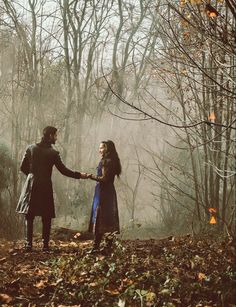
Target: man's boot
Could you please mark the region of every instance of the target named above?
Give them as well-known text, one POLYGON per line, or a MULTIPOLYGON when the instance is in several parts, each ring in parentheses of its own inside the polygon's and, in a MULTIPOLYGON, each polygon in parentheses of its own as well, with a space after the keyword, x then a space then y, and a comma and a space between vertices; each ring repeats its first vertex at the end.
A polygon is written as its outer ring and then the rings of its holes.
POLYGON ((33 224, 34 218, 32 217, 26 217, 25 220, 25 250, 28 251, 32 251, 33 232, 33 224))
POLYGON ((49 251, 49 241, 50 237, 51 223, 51 218, 46 217, 42 217, 42 226, 43 224, 42 231, 43 247, 43 251, 49 251))

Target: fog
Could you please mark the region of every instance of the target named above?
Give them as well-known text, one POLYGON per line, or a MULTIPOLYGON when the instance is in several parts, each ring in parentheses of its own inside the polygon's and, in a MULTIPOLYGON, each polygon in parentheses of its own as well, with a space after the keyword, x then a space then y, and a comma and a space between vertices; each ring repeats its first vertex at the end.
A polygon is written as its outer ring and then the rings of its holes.
MULTIPOLYGON (((100 159, 98 150, 100 142, 109 139, 114 142, 122 164, 122 173, 119 179, 115 179, 119 209, 120 221, 124 236, 130 236, 133 228, 139 228, 139 235, 136 236, 132 234, 132 236, 137 237, 142 233, 142 227, 145 233, 145 228, 152 228, 154 233, 160 222, 158 215, 159 205, 159 200, 153 196, 153 192, 159 193, 160 189, 157 183, 154 185, 148 173, 148 168, 155 168, 149 151, 156 153, 164 153, 167 147, 166 141, 174 142, 174 137, 171 130, 151 120, 140 121, 125 119, 121 119, 120 115, 125 118, 124 109, 130 112, 128 108, 124 106, 122 112, 115 110, 115 107, 111 105, 109 110, 105 110, 101 118, 92 122, 85 123, 84 134, 78 136, 82 139, 81 159, 78 164, 73 162, 73 158, 68 157, 67 165, 73 168, 87 172, 96 173, 96 168, 100 159), (134 207, 134 216, 132 216, 132 208, 134 207)), ((74 191, 68 191, 67 197, 70 199, 69 204, 68 216, 67 209, 63 206, 62 211, 67 213, 55 220, 55 225, 63 227, 86 229, 88 222, 93 196, 95 184, 93 181, 81 181, 79 182, 63 177, 56 171, 54 171, 55 179, 59 181, 62 188, 64 186, 63 182, 69 181, 68 185, 73 186, 77 193, 82 194, 80 190, 85 190, 87 194, 85 200, 79 197, 78 203, 74 206, 72 204, 75 199, 74 191)), ((71 156, 73 156, 73 149, 76 145, 76 138, 72 140, 69 148, 72 148, 71 156)), ((61 143, 59 130, 59 144, 55 147, 61 152, 63 145, 61 143)), ((165 99, 165 86, 159 91, 159 95, 162 90, 162 95, 161 99, 165 99)), ((146 237, 153 236, 153 233, 145 234, 146 237)))
MULTIPOLYGON (((219 86, 218 78, 225 84, 229 75, 235 75, 230 65, 233 55, 222 46, 221 52, 226 53, 219 77, 215 69, 219 62, 216 53, 208 51, 221 47, 221 40, 209 43, 201 42, 197 30, 192 35, 192 39, 186 40, 186 29, 177 13, 169 11, 168 1, 117 1, 104 0, 97 3, 93 1, 54 1, 40 1, 2 1, 0 7, 0 105, 1 165, 0 208, 4 214, 0 219, 0 225, 6 218, 8 227, 1 229, 2 236, 14 238, 23 236, 23 219, 14 212, 25 177, 18 169, 27 145, 40 141, 43 127, 50 125, 58 127, 58 141, 55 147, 60 153, 66 166, 71 169, 95 174, 99 159, 98 149, 101 141, 110 139, 115 143, 122 165, 122 174, 115 182, 117 193, 122 237, 145 238, 197 231, 207 223, 209 215, 208 208, 213 207, 222 213, 222 230, 230 219, 234 199, 234 168, 232 130, 223 131, 221 126, 210 126, 207 122, 209 112, 217 112, 217 122, 228 127, 233 125, 233 85, 229 83, 227 90, 219 86), (209 69, 213 69, 210 82, 207 78, 209 69)), ((53 227, 65 227, 83 231, 87 229, 95 185, 94 181, 68 179, 54 169, 53 180, 57 216, 53 227)), ((218 5, 225 11, 223 4, 218 5)))

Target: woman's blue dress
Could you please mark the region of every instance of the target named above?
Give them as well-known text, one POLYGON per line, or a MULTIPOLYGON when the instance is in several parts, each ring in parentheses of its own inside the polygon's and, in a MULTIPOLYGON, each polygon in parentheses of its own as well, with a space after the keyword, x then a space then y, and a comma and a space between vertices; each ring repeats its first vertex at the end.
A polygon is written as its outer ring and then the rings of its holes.
MULTIPOLYGON (((100 202, 101 192, 100 186, 100 182, 97 182, 95 187, 95 191, 93 199, 92 212, 92 223, 95 224, 96 222, 97 214, 97 210, 100 202)), ((97 176, 102 176, 102 163, 100 162, 97 168, 97 176)))
POLYGON ((111 160, 100 161, 100 162, 97 168, 97 176, 104 179, 98 180, 95 187, 95 191, 93 199, 92 207, 89 225, 89 232, 98 233, 102 234, 110 232, 111 233, 115 232, 119 233, 120 229, 119 225, 119 221, 117 201, 117 197, 114 185, 115 172, 114 172, 111 161, 111 160), (103 175, 103 166, 105 170, 103 175))

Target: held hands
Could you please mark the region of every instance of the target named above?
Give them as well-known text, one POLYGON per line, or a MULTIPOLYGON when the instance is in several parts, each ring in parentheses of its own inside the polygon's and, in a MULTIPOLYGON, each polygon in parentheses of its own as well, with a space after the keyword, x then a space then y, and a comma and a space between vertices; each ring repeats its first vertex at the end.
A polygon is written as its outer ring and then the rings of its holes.
POLYGON ((80 173, 80 179, 91 179, 92 178, 92 174, 84 173, 80 173))

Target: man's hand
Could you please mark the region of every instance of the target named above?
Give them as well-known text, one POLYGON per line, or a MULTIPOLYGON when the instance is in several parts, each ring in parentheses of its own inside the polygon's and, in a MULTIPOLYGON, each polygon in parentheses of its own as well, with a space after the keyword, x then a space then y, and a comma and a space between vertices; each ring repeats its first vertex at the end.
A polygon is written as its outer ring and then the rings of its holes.
POLYGON ((85 173, 80 173, 80 178, 83 179, 87 179, 91 177, 91 174, 85 173))

